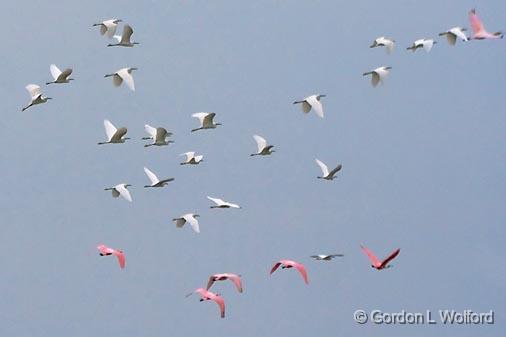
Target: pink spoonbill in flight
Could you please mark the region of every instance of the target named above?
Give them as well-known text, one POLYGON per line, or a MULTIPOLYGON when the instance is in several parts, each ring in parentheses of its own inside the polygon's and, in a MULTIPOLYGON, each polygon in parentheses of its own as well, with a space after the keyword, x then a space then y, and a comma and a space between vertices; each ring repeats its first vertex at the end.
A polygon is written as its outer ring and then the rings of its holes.
POLYGON ((211 288, 215 281, 219 281, 230 280, 233 282, 237 289, 239 293, 243 292, 242 284, 240 275, 231 273, 222 273, 220 274, 215 274, 210 276, 208 282, 206 289, 208 290, 211 288))
POLYGON ((121 269, 124 269, 126 261, 125 256, 122 250, 114 249, 106 246, 106 245, 101 244, 97 246, 98 251, 99 249, 100 256, 104 256, 115 255, 117 258, 121 269))
POLYGON ((220 310, 221 318, 225 318, 225 303, 223 298, 219 295, 209 291, 203 288, 199 288, 194 291, 194 292, 187 295, 186 294, 186 298, 194 293, 198 293, 201 297, 200 302, 204 301, 211 300, 218 304, 220 310))
POLYGON ((305 283, 308 284, 308 277, 307 272, 304 266, 300 263, 290 260, 281 260, 276 263, 275 263, 270 272, 271 275, 273 273, 281 266, 282 269, 286 269, 293 268, 297 269, 303 278, 305 283))
POLYGON ((371 267, 380 270, 391 267, 392 266, 387 264, 392 260, 400 253, 400 249, 397 249, 393 252, 386 258, 382 261, 377 258, 367 247, 361 245, 362 250, 363 250, 368 257, 372 264, 371 267))
POLYGON ((471 9, 469 13, 469 18, 470 24, 472 28, 473 33, 469 39, 475 39, 479 40, 486 39, 496 39, 503 38, 503 33, 501 32, 489 33, 491 32, 486 31, 484 26, 482 22, 477 15, 475 9, 471 9))

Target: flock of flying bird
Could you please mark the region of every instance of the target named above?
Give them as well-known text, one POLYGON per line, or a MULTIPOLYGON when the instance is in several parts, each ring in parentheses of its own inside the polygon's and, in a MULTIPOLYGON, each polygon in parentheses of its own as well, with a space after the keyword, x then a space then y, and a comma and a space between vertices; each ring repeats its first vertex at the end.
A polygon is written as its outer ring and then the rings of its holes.
MULTIPOLYGON (((473 8, 469 13, 469 20, 472 30, 472 36, 465 36, 466 28, 454 27, 438 35, 447 37, 449 45, 455 45, 458 40, 464 41, 503 38, 503 34, 499 32, 492 33, 488 32, 473 8)), ((186 296, 196 293, 200 295, 200 301, 212 300, 219 306, 221 318, 225 318, 225 302, 222 296, 209 290, 215 282, 228 280, 232 281, 239 293, 243 292, 241 276, 233 273, 218 273, 210 276, 205 288, 199 288, 186 296)), ((106 46, 133 47, 139 43, 130 40, 134 29, 128 24, 124 24, 122 35, 115 35, 117 27, 122 20, 118 19, 111 19, 92 25, 100 28, 100 33, 108 38, 117 41, 106 46)), ((143 146, 166 146, 174 142, 168 138, 173 134, 162 127, 153 127, 145 124, 145 131, 149 136, 141 139, 153 141, 143 146)), ((117 128, 108 120, 104 120, 104 126, 107 139, 98 145, 123 143, 130 138, 125 137, 127 131, 126 127, 117 128)), ((300 104, 304 113, 314 111, 317 116, 324 118, 323 106, 320 100, 326 95, 315 94, 293 103, 300 104)), ((130 90, 135 91, 135 87, 132 72, 138 68, 132 67, 126 67, 103 77, 112 77, 114 86, 121 86, 124 81, 130 90)), ((400 253, 400 249, 394 250, 389 256, 382 260, 377 257, 365 246, 360 247, 369 259, 373 268, 380 270, 391 267, 390 262, 400 253)), ((279 268, 284 269, 294 268, 299 272, 305 283, 309 283, 307 270, 303 264, 295 261, 282 259, 275 263, 270 270, 271 275, 279 268)), ((200 126, 190 131, 193 132, 206 129, 213 129, 222 124, 214 122, 215 113, 205 112, 199 112, 191 115, 199 120, 200 126)), ((30 84, 25 87, 31 98, 30 103, 21 109, 24 111, 32 106, 46 102, 52 98, 42 95, 40 85, 30 84)), ((70 77, 73 70, 69 68, 62 71, 55 65, 51 64, 49 69, 54 81, 47 82, 46 85, 68 83, 74 79, 70 77)), ((173 219, 177 228, 182 228, 187 222, 196 233, 200 233, 198 214, 188 213, 173 219)), ((124 251, 101 244, 97 246, 100 256, 116 256, 120 267, 125 269, 126 263, 124 251)), ((273 154, 273 146, 267 143, 266 139, 258 135, 253 135, 254 139, 257 144, 257 151, 250 156, 265 156, 273 154)), ((364 76, 371 75, 371 84, 375 87, 382 82, 389 73, 391 67, 383 66, 363 74, 364 76)), ((168 178, 160 179, 149 169, 144 166, 144 170, 150 182, 145 188, 160 188, 165 186, 175 178, 168 178)), ((122 197, 132 203, 132 197, 128 189, 130 184, 122 183, 105 189, 111 192, 113 197, 122 197)), ((332 171, 321 161, 316 158, 316 162, 323 174, 318 179, 333 180, 342 167, 339 163, 332 171)), ((407 50, 415 51, 421 49, 429 52, 437 42, 433 39, 417 39, 407 50)), ((375 39, 370 48, 385 47, 388 54, 393 52, 396 41, 383 36, 375 39)), ((194 151, 181 154, 187 158, 180 165, 199 165, 203 160, 203 155, 196 155, 194 151)), ((242 208, 238 205, 215 197, 206 197, 215 204, 210 208, 242 208)), ((342 257, 344 254, 321 254, 310 256, 316 260, 329 261, 336 257, 342 257)))

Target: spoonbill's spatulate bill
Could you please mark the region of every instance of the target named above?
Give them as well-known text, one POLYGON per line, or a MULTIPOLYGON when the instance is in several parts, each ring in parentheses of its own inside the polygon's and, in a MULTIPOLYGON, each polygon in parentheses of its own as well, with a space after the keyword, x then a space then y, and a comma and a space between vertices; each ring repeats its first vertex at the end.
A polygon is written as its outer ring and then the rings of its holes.
POLYGON ((168 140, 167 141, 167 137, 169 137, 173 134, 169 132, 164 128, 162 127, 155 128, 147 124, 144 127, 146 132, 151 136, 149 137, 144 137, 141 139, 146 140, 152 139, 153 143, 143 145, 145 146, 143 147, 158 146, 163 146, 171 144, 169 143, 174 143, 174 141, 168 140))
POLYGON ((117 185, 113 187, 105 188, 104 190, 108 191, 109 189, 112 193, 112 197, 116 198, 120 196, 127 200, 127 201, 132 202, 132 198, 129 191, 128 191, 127 187, 131 186, 133 185, 123 183, 117 185))
POLYGON ((263 156, 272 154, 275 151, 271 149, 275 146, 271 145, 267 145, 267 143, 266 139, 258 135, 253 135, 254 140, 256 141, 258 150, 257 153, 250 154, 250 156, 254 156, 261 155, 263 156))
POLYGON ((114 35, 113 37, 117 42, 118 43, 114 43, 108 44, 108 47, 115 46, 129 47, 133 47, 134 45, 139 44, 138 42, 134 42, 130 40, 132 33, 133 35, 133 30, 130 25, 126 24, 125 24, 122 35, 114 35))
POLYGON ((22 108, 22 111, 24 111, 32 106, 39 104, 45 103, 52 98, 43 96, 41 91, 40 86, 33 84, 29 84, 25 87, 28 92, 29 92, 31 99, 30 103, 26 106, 22 108))
POLYGON ((217 127, 219 125, 223 125, 220 123, 216 123, 215 124, 214 119, 216 115, 215 113, 204 112, 200 112, 192 114, 192 118, 193 117, 198 119, 200 123, 200 127, 190 130, 193 132, 200 130, 207 129, 213 129, 217 127))
POLYGON ((410 50, 411 50, 414 52, 418 49, 423 48, 427 53, 430 52, 434 44, 438 43, 432 39, 420 39, 413 42, 413 44, 409 47, 405 49, 410 50))
POLYGON ((324 254, 321 254, 317 255, 310 256, 316 260, 331 261, 333 258, 338 257, 342 257, 345 255, 341 254, 330 254, 328 255, 324 254))
POLYGON ((383 36, 376 38, 370 47, 371 48, 381 47, 385 47, 386 50, 388 54, 391 54, 393 51, 395 44, 395 40, 387 38, 383 36))
POLYGON ((452 46, 456 44, 458 38, 459 39, 463 41, 468 41, 468 39, 464 32, 467 30, 464 28, 458 27, 454 27, 444 32, 439 33, 439 36, 446 36, 447 38, 448 43, 452 46))
POLYGON ((113 80, 113 84, 117 87, 119 87, 123 82, 124 81, 127 85, 131 91, 135 91, 135 87, 134 80, 132 75, 132 71, 139 69, 135 67, 130 67, 128 68, 123 68, 119 70, 114 73, 104 75, 105 78, 110 77, 112 77, 113 80))
POLYGON ((400 253, 400 249, 397 249, 393 252, 386 258, 382 261, 377 258, 367 247, 363 246, 361 246, 362 249, 368 257, 372 265, 370 266, 373 268, 380 270, 391 267, 392 266, 387 264, 392 260, 400 253))
POLYGON ((210 275, 206 289, 209 290, 216 281, 220 281, 231 280, 234 284, 238 292, 241 293, 243 292, 241 277, 240 275, 231 273, 223 273, 219 274, 210 275))
POLYGON ((482 22, 476 13, 476 9, 472 9, 469 13, 469 19, 470 23, 473 33, 470 38, 471 39, 481 40, 486 39, 496 39, 503 38, 503 33, 499 32, 491 33, 486 30, 482 22))
POLYGON ((281 260, 276 263, 275 263, 271 269, 270 274, 272 274, 281 266, 282 269, 286 269, 293 268, 297 269, 301 275, 305 283, 308 284, 308 277, 307 272, 303 264, 290 260, 281 260))
POLYGON ((103 35, 107 36, 108 38, 112 38, 114 35, 116 31, 118 23, 123 21, 120 19, 108 19, 110 20, 101 21, 103 22, 93 24, 94 27, 99 26, 100 28, 100 34, 103 35))
POLYGON ((97 246, 100 256, 108 256, 113 255, 117 257, 120 268, 124 270, 126 262, 125 256, 122 250, 115 249, 108 247, 103 244, 101 244, 97 246))
POLYGON ((57 84, 64 83, 68 83, 73 80, 75 79, 68 77, 72 74, 72 69, 70 68, 65 69, 63 72, 54 64, 50 64, 50 71, 52 76, 54 80, 51 82, 46 82, 46 86, 47 85, 55 83, 57 84))
POLYGON ((371 85, 374 87, 378 86, 378 84, 383 83, 384 79, 388 76, 390 71, 393 68, 389 66, 383 66, 375 69, 371 71, 363 73, 363 76, 366 76, 371 75, 371 85))
POLYGON ((147 185, 143 186, 146 188, 151 187, 158 187, 156 188, 162 187, 168 184, 168 182, 174 181, 174 178, 169 178, 161 180, 150 170, 146 167, 144 167, 144 171, 145 173, 148 177, 151 183, 151 185, 147 185))
POLYGON ((207 198, 215 203, 215 205, 209 207, 212 208, 242 208, 238 205, 233 203, 227 202, 221 199, 217 198, 212 198, 214 197, 207 196, 207 198))
POLYGON ((207 290, 203 288, 199 288, 194 291, 194 292, 186 296, 188 296, 194 293, 198 293, 201 297, 200 302, 204 301, 211 300, 215 302, 219 307, 221 319, 225 317, 225 304, 224 299, 220 296, 207 290))
POLYGON ((108 120, 104 120, 104 126, 107 138, 107 142, 101 142, 97 143, 100 145, 107 144, 113 144, 122 143, 131 138, 124 137, 128 131, 127 128, 123 127, 118 129, 108 120))
POLYGON ((195 218, 200 217, 200 215, 191 213, 187 213, 178 218, 174 218, 172 219, 175 223, 177 228, 181 228, 188 222, 192 228, 196 233, 200 233, 199 224, 198 220, 195 218))
POLYGON ((319 100, 323 97, 326 97, 326 95, 320 94, 315 94, 305 98, 305 99, 300 101, 296 101, 292 104, 301 104, 303 113, 308 113, 312 110, 321 118, 325 117, 324 116, 323 108, 322 104, 319 100))
POLYGON ((180 163, 180 165, 197 165, 201 162, 203 161, 203 155, 195 155, 195 152, 191 151, 192 152, 187 152, 180 155, 186 157, 186 159, 185 161, 180 163))
POLYGON ((325 164, 321 161, 317 159, 315 159, 316 162, 320 168, 322 172, 322 176, 318 176, 317 178, 320 179, 331 180, 335 179, 335 174, 341 170, 343 165, 339 164, 331 171, 329 171, 329 170, 326 164, 325 164))

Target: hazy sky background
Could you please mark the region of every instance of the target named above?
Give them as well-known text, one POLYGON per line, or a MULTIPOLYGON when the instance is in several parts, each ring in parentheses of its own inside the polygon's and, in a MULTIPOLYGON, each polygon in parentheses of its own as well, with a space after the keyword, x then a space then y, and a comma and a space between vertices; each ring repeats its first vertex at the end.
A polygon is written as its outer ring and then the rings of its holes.
POLYGON ((432 37, 456 25, 468 27, 467 11, 475 6, 489 31, 506 30, 506 3, 502 1, 126 1, 45 1, 3 2, 0 16, 3 27, 0 139, 2 224, 0 228, 0 336, 5 337, 48 336, 252 336, 503 336, 506 310, 505 225, 506 170, 504 90, 506 41, 473 41, 450 47, 443 37, 429 54, 404 50, 417 38, 432 37), (359 325, 351 317, 356 309, 413 312, 444 309, 496 311, 494 326, 397 326, 359 325), (227 319, 220 319, 215 303, 199 303, 197 295, 186 299, 184 294, 205 284, 210 273, 233 272, 243 275, 245 293, 238 294, 231 283, 218 283, 213 290, 225 296, 227 319), (25 85, 50 81, 49 64, 74 68, 73 83, 42 88, 53 101, 19 112, 29 100, 25 85), (122 19, 134 28, 133 40, 142 43, 134 48, 112 48, 91 24, 113 17, 122 19), (143 148, 144 123, 172 130, 176 143, 167 147, 143 148), (325 119, 303 114, 292 102, 314 93, 328 94, 324 99, 325 119), (362 242, 382 258, 399 246, 401 253, 390 270, 374 271, 359 246, 362 242), (103 75, 127 66, 135 66, 136 92, 114 87, 103 75), (107 117, 118 127, 126 126, 131 140, 124 144, 97 146, 104 139, 103 120, 107 117), (306 264, 310 283, 307 287, 295 270, 282 270, 269 277, 270 266, 283 257, 306 264), (190 115, 199 111, 213 111, 223 127, 190 134, 199 122, 190 115), (374 89, 362 73, 384 64, 394 67, 384 86, 374 89), (338 179, 332 182, 317 180, 316 156, 331 166, 343 163, 338 179), (127 269, 119 270, 115 257, 100 258, 95 247, 100 243, 125 250, 127 269), (200 213, 200 236, 187 227, 177 229, 171 219, 187 212, 200 213), (177 178, 164 189, 142 189, 148 181, 142 169, 146 165, 161 177, 177 178), (278 151, 270 157, 248 157, 256 148, 254 133, 263 135, 278 151), (128 181, 134 202, 114 198, 102 188, 128 181), (382 49, 367 48, 381 34, 397 40, 396 52, 389 57, 382 49), (209 210, 208 194, 243 205, 242 210, 209 210), (199 166, 179 166, 181 152, 202 152, 205 161, 199 166), (328 263, 311 261, 309 254, 343 252, 346 256, 328 263))

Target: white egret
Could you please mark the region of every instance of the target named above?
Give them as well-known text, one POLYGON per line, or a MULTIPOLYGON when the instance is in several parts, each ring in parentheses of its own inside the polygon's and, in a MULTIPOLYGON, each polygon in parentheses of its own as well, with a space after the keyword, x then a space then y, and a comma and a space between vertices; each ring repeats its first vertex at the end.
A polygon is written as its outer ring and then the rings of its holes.
POLYGON ((409 48, 408 46, 407 50, 412 50, 414 53, 417 49, 422 48, 428 53, 429 52, 430 52, 434 44, 438 43, 432 39, 420 39, 413 42, 413 43, 409 48))
POLYGON ((301 101, 296 101, 292 104, 302 104, 302 110, 304 113, 308 113, 313 109, 316 114, 321 118, 325 117, 324 116, 323 108, 322 104, 320 101, 320 99, 327 96, 323 94, 315 94, 305 98, 301 101))
POLYGON ((22 111, 24 111, 30 107, 34 105, 45 103, 52 98, 43 96, 41 92, 40 86, 33 84, 28 84, 25 88, 29 93, 31 98, 31 102, 26 106, 22 108, 22 111))
POLYGON ((125 24, 122 35, 114 35, 113 38, 116 39, 117 43, 112 44, 108 44, 108 47, 113 46, 133 47, 134 45, 139 44, 138 42, 134 42, 130 41, 131 35, 133 34, 133 30, 130 25, 126 24, 125 24))
POLYGON ((123 82, 124 81, 130 89, 131 91, 135 91, 135 89, 134 80, 132 75, 132 71, 139 69, 135 67, 131 67, 129 68, 123 68, 119 70, 114 73, 104 75, 105 78, 110 77, 114 78, 113 79, 113 83, 116 87, 120 86, 123 82))
POLYGON ((156 146, 160 146, 169 145, 169 143, 174 143, 174 141, 168 140, 167 141, 167 137, 171 136, 173 134, 169 132, 164 128, 162 127, 155 128, 147 124, 144 127, 146 132, 151 136, 149 137, 145 137, 141 138, 144 140, 148 140, 152 139, 153 143, 143 145, 145 146, 143 147, 156 146))
POLYGON ((250 154, 250 156, 265 155, 269 155, 276 151, 271 149, 275 146, 271 145, 267 145, 267 143, 266 139, 258 135, 253 135, 253 137, 257 144, 258 149, 257 153, 250 154))
POLYGON ((337 165, 333 170, 329 172, 329 170, 326 164, 317 159, 315 159, 316 162, 319 166, 321 170, 323 175, 316 177, 319 179, 332 180, 335 178, 335 174, 342 169, 342 165, 340 164, 337 165))
POLYGON ((452 46, 456 44, 457 38, 458 38, 465 42, 469 40, 467 36, 465 34, 466 29, 464 28, 458 27, 454 27, 444 32, 440 33, 439 32, 439 36, 444 36, 446 35, 448 43, 452 46))
POLYGON ((373 87, 376 87, 379 83, 383 83, 383 81, 388 75, 392 67, 388 66, 383 66, 375 69, 371 71, 363 73, 363 76, 372 75, 371 78, 371 83, 373 87))
POLYGON ((341 254, 327 254, 329 255, 323 254, 320 254, 311 256, 310 257, 315 259, 316 260, 330 261, 331 260, 336 257, 342 257, 345 255, 341 254))
POLYGON ((179 164, 181 165, 185 165, 189 164, 192 165, 196 165, 203 161, 203 155, 195 155, 195 152, 187 152, 180 155, 182 156, 186 156, 186 160, 183 162, 179 164))
POLYGON ((218 198, 214 198, 209 196, 206 197, 217 205, 211 206, 209 207, 212 208, 241 208, 239 205, 224 201, 224 200, 218 198))
POLYGON ((123 127, 118 129, 108 120, 104 120, 104 126, 106 135, 108 140, 105 142, 99 142, 98 145, 109 144, 124 143, 125 141, 126 140, 131 139, 126 137, 124 139, 123 137, 127 132, 127 128, 123 127))
POLYGON ((202 112, 192 114, 192 117, 197 118, 198 118, 200 123, 200 127, 190 130, 193 132, 200 130, 207 129, 213 129, 217 127, 219 125, 223 125, 220 123, 215 123, 214 121, 215 113, 202 112))
POLYGON ((54 64, 50 64, 50 70, 51 74, 54 79, 52 82, 46 82, 46 86, 47 85, 55 83, 59 84, 62 83, 68 83, 73 80, 75 79, 68 77, 72 74, 72 69, 70 68, 65 69, 63 72, 54 64))
POLYGON ((125 199, 130 202, 132 202, 132 198, 129 191, 128 191, 127 187, 131 186, 133 185, 122 183, 112 187, 107 188, 103 189, 107 191, 109 190, 112 191, 112 196, 115 198, 121 196, 125 199))
POLYGON ((371 48, 379 47, 383 46, 385 47, 388 54, 391 54, 394 48, 395 42, 395 40, 387 38, 383 36, 376 38, 373 43, 370 47, 371 48))
POLYGON ((119 22, 123 22, 122 21, 121 19, 108 19, 110 20, 106 20, 99 23, 93 24, 94 27, 99 25, 101 35, 105 35, 109 38, 112 38, 116 31, 117 26, 119 22))
POLYGON ((198 220, 195 218, 200 217, 200 215, 191 213, 190 213, 180 216, 182 217, 172 219, 175 223, 177 228, 182 228, 186 222, 188 222, 196 233, 200 233, 199 224, 198 220))
POLYGON ((147 185, 143 186, 146 188, 151 187, 162 187, 168 184, 168 182, 174 181, 174 178, 169 178, 161 180, 151 171, 146 167, 144 167, 144 171, 148 177, 151 182, 151 185, 147 185))

